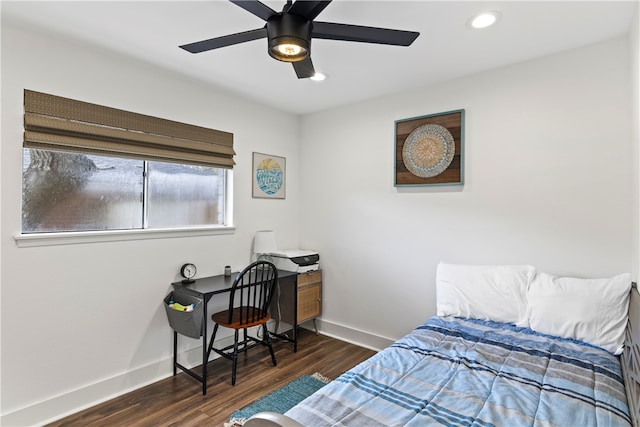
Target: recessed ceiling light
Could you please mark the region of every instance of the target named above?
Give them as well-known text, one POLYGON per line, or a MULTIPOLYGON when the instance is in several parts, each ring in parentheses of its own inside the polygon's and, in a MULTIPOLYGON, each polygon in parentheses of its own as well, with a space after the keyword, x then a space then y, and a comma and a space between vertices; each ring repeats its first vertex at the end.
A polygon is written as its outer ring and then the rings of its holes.
POLYGON ((481 29, 486 28, 495 24, 499 21, 502 15, 499 11, 490 11, 483 13, 479 14, 471 18, 467 22, 467 27, 474 29, 481 29))
POLYGON ((316 72, 310 79, 314 81, 322 81, 326 79, 327 77, 327 75, 323 73, 319 72, 316 72))

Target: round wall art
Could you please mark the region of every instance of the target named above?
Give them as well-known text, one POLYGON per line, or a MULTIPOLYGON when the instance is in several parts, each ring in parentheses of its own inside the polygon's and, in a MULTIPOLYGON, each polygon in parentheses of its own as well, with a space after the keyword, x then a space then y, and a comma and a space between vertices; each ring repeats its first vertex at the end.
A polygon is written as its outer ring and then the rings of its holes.
POLYGON ((402 159, 404 164, 411 174, 423 178, 427 178, 437 176, 447 169, 453 160, 455 152, 455 142, 451 133, 443 126, 436 124, 425 124, 414 129, 405 140, 402 150, 402 159))
POLYGON ((258 153, 254 153, 254 174, 253 197, 284 198, 285 184, 285 159, 281 157, 266 155, 258 153))

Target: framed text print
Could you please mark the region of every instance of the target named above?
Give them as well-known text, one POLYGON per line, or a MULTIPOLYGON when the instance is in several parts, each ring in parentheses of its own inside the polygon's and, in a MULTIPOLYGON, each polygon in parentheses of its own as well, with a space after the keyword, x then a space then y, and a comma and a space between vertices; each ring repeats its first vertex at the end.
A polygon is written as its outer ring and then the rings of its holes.
POLYGON ((464 181, 464 109, 395 121, 395 186, 455 185, 462 185, 464 181))
POLYGON ((252 196, 255 198, 267 198, 284 199, 286 187, 286 159, 282 157, 253 152, 253 173, 252 196))

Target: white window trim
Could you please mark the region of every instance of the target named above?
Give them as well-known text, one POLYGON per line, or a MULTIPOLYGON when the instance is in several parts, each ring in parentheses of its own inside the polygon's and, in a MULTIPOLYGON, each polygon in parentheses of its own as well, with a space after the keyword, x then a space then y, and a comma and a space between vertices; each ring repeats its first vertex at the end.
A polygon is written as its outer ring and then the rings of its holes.
POLYGON ((234 226, 217 226, 211 227, 178 228, 126 230, 90 231, 73 232, 47 233, 21 234, 14 237, 17 246, 21 248, 26 247, 53 246, 75 244, 93 243, 155 239, 192 237, 217 235, 234 234, 236 229, 234 226))

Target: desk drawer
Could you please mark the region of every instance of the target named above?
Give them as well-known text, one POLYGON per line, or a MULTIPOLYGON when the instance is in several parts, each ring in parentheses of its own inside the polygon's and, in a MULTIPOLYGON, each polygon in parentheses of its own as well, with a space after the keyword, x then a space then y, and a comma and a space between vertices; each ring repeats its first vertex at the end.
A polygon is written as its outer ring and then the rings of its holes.
POLYGON ((311 271, 312 272, 302 273, 298 274, 297 281, 298 287, 301 287, 321 282, 322 280, 321 270, 311 271))

